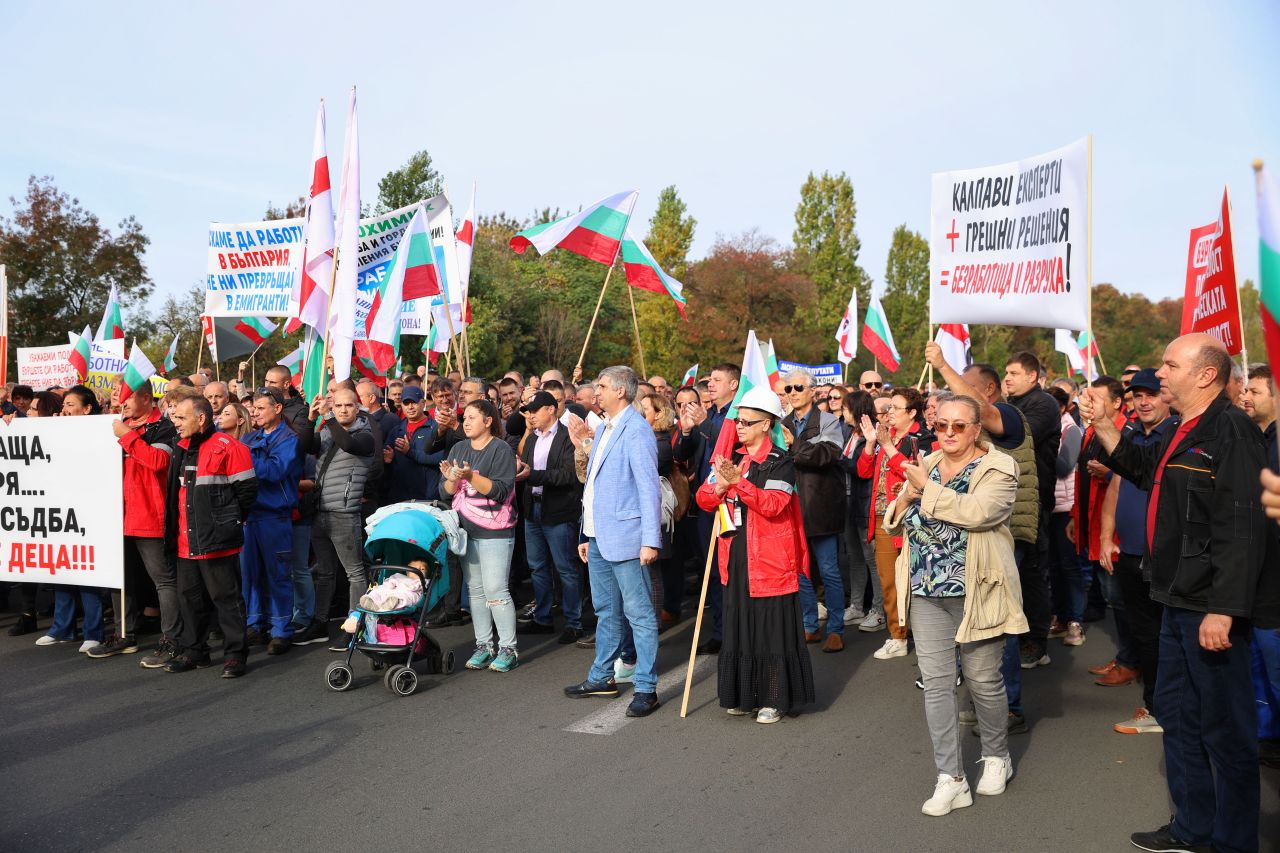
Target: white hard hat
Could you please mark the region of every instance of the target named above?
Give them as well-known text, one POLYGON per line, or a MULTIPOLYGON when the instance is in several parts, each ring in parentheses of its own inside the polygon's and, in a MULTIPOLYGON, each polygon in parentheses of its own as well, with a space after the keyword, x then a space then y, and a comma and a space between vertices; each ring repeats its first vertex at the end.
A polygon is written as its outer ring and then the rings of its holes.
POLYGON ((777 395, 773 392, 764 387, 756 386, 747 390, 738 403, 739 408, 749 408, 765 412, 781 419, 784 415, 781 403, 777 395))

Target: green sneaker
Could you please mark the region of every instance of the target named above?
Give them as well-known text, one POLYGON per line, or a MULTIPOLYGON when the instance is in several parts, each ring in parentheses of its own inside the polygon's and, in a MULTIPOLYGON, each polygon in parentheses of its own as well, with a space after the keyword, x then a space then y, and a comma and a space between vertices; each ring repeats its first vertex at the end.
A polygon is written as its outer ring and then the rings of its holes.
POLYGON ((472 670, 484 670, 494 659, 494 655, 491 646, 484 644, 478 644, 472 656, 465 664, 466 668, 472 670))
POLYGON ((499 648, 498 656, 492 660, 488 667, 490 670, 498 672, 508 672, 519 665, 519 661, 517 653, 515 649, 507 647, 499 648))

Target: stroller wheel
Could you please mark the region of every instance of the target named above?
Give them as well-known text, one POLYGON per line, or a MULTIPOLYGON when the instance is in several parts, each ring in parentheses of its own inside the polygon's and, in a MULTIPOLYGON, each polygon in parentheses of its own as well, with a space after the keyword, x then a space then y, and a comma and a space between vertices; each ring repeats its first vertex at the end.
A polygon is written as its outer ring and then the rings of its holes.
POLYGON ((417 674, 413 669, 406 667, 399 667, 391 681, 391 688, 394 693, 401 696, 409 696, 415 692, 418 684, 418 679, 417 674))
POLYGON ((350 688, 353 681, 353 670, 343 662, 333 662, 326 669, 325 676, 327 685, 330 689, 340 692, 350 688))
POLYGON ((385 688, 394 692, 393 681, 399 670, 404 669, 403 665, 397 664, 386 666, 383 679, 385 688))
POLYGON ((449 651, 443 656, 442 671, 445 674, 452 674, 455 670, 455 655, 454 651, 449 651))

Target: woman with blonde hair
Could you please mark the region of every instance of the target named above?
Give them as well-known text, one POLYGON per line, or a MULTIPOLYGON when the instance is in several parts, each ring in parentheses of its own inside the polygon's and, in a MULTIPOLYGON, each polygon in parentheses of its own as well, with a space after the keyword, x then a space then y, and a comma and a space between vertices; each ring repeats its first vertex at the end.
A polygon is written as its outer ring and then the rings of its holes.
POLYGON ((219 431, 239 440, 252 430, 251 417, 244 405, 233 400, 228 402, 218 414, 217 425, 219 431))

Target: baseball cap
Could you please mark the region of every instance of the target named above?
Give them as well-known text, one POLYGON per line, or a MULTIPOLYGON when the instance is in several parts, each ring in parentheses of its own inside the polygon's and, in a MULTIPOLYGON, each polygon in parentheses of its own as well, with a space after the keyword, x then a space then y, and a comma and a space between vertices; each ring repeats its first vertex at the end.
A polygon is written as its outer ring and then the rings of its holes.
POLYGON ((401 402, 422 402, 424 399, 424 393, 422 389, 415 385, 406 385, 401 394, 401 402))
POLYGON ((1152 368, 1145 368, 1134 374, 1129 383, 1129 390, 1144 390, 1158 394, 1161 388, 1160 381, 1156 374, 1156 370, 1152 368))
POLYGON ((545 391, 539 391, 532 396, 528 403, 520 407, 520 412, 532 412, 548 406, 557 407, 558 402, 553 395, 545 391))

